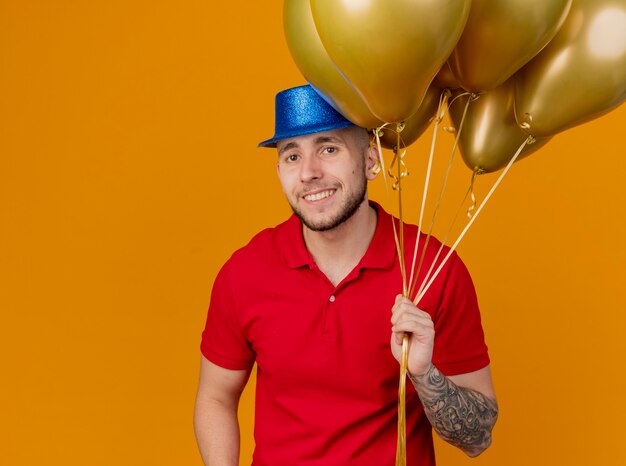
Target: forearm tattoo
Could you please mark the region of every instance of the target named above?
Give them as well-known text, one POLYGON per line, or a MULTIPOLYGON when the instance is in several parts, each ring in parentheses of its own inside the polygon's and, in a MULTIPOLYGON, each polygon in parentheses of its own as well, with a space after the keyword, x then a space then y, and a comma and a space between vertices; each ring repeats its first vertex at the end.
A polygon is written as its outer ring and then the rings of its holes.
POLYGON ((410 377, 420 397, 426 414, 436 432, 446 441, 460 448, 470 456, 474 456, 479 454, 491 444, 491 432, 497 418, 498 410, 496 401, 484 396, 479 391, 457 386, 442 374, 432 365, 430 370, 423 375, 410 377))

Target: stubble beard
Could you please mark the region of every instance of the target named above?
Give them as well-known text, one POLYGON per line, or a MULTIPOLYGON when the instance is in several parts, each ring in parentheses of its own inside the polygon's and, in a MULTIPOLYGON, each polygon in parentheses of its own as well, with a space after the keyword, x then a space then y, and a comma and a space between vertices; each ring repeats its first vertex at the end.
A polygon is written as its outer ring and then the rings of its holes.
POLYGON ((307 218, 294 204, 289 202, 293 212, 308 229, 317 232, 322 232, 331 230, 341 225, 353 216, 357 211, 365 199, 367 190, 367 181, 364 176, 358 188, 349 195, 343 203, 339 212, 333 217, 326 220, 315 222, 311 219, 307 218))

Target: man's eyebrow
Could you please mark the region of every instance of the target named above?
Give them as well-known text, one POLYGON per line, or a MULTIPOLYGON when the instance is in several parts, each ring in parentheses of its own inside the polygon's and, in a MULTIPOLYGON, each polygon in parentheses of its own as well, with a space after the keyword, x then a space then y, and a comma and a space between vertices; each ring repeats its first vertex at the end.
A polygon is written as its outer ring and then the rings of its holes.
POLYGON ((286 151, 293 149, 298 147, 298 144, 295 142, 289 142, 279 149, 278 153, 279 155, 286 151))
POLYGON ((343 143, 343 140, 339 138, 332 136, 321 136, 315 139, 315 143, 318 144, 329 143, 329 142, 341 144, 343 143))
MULTIPOLYGON (((344 141, 340 138, 333 136, 319 136, 314 140, 314 144, 334 143, 335 144, 344 144, 344 141)), ((279 155, 286 151, 299 147, 296 141, 291 141, 279 149, 278 154, 279 155)))

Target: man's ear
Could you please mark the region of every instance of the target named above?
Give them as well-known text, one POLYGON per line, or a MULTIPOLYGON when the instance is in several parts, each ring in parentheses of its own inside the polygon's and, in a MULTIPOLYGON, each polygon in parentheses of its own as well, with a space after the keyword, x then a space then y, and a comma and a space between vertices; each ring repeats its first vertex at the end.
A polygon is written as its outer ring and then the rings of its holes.
POLYGON ((370 145, 366 150, 366 176, 368 180, 374 180, 377 176, 380 171, 381 167, 380 162, 380 154, 377 146, 370 145))

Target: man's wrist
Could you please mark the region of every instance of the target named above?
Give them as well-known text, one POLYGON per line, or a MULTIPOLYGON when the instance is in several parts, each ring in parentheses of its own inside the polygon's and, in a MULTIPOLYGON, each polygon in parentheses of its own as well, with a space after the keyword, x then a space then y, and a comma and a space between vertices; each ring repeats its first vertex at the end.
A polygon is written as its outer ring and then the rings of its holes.
POLYGON ((426 380, 429 376, 436 368, 432 362, 425 368, 425 370, 414 373, 408 371, 407 373, 409 378, 413 383, 415 385, 422 385, 425 378, 426 380))

